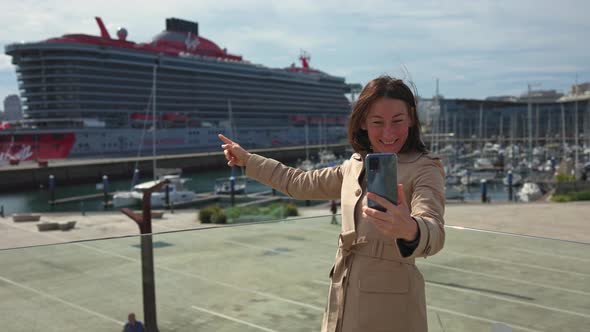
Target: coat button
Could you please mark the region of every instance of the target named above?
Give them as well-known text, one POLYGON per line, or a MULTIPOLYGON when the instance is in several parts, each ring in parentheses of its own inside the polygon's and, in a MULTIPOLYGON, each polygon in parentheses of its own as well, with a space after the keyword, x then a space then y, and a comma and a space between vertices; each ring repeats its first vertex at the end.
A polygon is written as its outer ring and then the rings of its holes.
POLYGON ((356 189, 355 194, 357 197, 361 195, 362 192, 361 189, 356 189))

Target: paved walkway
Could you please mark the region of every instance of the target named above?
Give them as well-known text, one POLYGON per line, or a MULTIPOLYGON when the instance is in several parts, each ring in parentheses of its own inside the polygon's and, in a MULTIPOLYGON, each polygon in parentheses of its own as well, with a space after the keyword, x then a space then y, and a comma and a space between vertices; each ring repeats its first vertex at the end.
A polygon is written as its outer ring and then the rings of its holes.
MULTIPOLYGON (((446 225, 457 226, 553 238, 590 243, 590 202, 577 202, 573 203, 467 204, 448 204, 445 215, 446 225)), ((35 222, 13 222, 11 217, 0 218, 0 249, 5 248, 56 243, 70 241, 133 235, 139 234, 137 224, 120 212, 92 212, 83 217, 80 213, 43 213, 41 221, 62 222, 76 220, 76 227, 69 231, 55 231, 39 232, 35 222)), ((162 232, 216 226, 214 225, 202 225, 197 220, 197 210, 181 210, 174 213, 165 212, 163 219, 153 219, 153 232, 162 232)), ((329 203, 317 206, 299 209, 302 218, 329 215, 329 203)))

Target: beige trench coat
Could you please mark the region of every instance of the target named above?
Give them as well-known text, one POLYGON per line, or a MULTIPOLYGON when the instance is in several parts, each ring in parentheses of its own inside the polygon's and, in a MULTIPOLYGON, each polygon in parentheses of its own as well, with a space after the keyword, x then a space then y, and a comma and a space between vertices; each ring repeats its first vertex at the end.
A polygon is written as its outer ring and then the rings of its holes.
POLYGON ((416 332, 427 331, 425 288, 423 277, 415 265, 415 258, 431 256, 441 250, 444 244, 444 173, 439 158, 426 153, 404 153, 398 155, 398 182, 403 184, 411 214, 418 224, 420 235, 418 245, 410 256, 402 257, 396 239, 387 238, 368 222, 362 220, 362 206, 366 204, 366 194, 363 176, 364 156, 357 153, 340 166, 305 172, 282 164, 277 161, 252 154, 246 164, 246 175, 297 199, 319 199, 326 200, 341 198, 342 228, 334 266, 330 274, 331 282, 327 306, 324 315, 321 332, 411 331, 416 332))

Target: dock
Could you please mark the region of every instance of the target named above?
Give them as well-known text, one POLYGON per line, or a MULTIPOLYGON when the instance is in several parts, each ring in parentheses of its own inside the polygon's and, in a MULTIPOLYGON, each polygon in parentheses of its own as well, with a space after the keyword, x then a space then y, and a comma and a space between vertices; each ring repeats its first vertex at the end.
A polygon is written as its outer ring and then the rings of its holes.
MULTIPOLYGON (((96 194, 82 195, 63 198, 48 201, 49 204, 53 204, 54 205, 67 203, 78 202, 89 200, 99 199, 104 197, 104 193, 98 193, 96 194)), ((107 193, 108 197, 112 197, 114 193, 110 192, 111 193, 107 193)))

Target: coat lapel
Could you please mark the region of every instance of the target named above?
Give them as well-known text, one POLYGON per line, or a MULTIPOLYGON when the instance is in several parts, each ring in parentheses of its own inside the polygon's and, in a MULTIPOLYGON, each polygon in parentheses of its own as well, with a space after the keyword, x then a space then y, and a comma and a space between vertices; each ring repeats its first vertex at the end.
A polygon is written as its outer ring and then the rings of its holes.
POLYGON ((348 173, 343 179, 343 188, 347 188, 342 191, 341 197, 342 209, 342 233, 346 233, 355 230, 355 223, 354 219, 355 213, 355 208, 362 194, 362 191, 360 177, 362 173, 364 160, 362 156, 358 153, 356 153, 351 156, 348 173))

